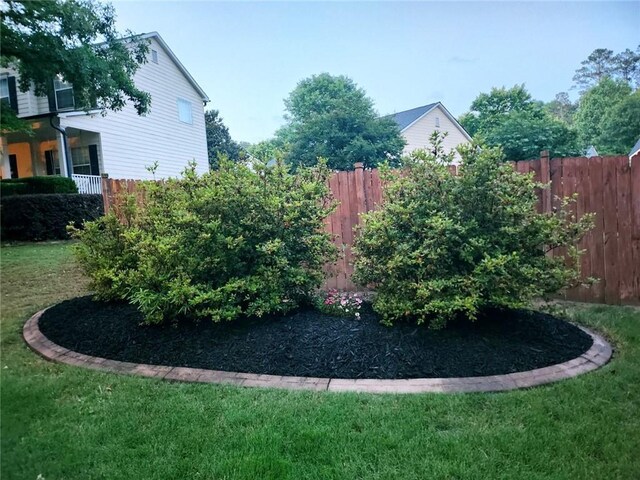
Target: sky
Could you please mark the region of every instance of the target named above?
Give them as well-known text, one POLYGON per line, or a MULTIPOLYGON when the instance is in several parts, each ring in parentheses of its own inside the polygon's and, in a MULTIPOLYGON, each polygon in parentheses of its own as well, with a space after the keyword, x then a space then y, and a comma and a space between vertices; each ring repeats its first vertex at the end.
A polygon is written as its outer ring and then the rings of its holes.
POLYGON ((551 101, 558 92, 570 90, 574 72, 595 48, 609 48, 616 53, 628 48, 635 50, 640 43, 640 1, 594 2, 312 2, 259 2, 169 1, 148 0, 144 1, 114 1, 119 29, 142 33, 157 31, 211 99, 206 109, 218 109, 234 140, 254 143, 271 137, 276 129, 284 123, 284 100, 300 80, 324 72, 351 77, 372 98, 379 114, 388 114, 439 101, 456 117, 465 112, 478 94, 497 87, 523 83, 536 100, 551 101))

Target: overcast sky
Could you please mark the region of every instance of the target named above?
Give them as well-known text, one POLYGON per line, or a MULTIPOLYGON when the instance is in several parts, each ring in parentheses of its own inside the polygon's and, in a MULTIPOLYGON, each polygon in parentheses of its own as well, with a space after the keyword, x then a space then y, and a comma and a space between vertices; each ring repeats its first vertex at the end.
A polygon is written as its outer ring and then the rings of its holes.
POLYGON ((570 89, 574 70, 594 49, 604 47, 618 52, 627 48, 635 49, 640 42, 640 2, 472 2, 411 2, 403 3, 343 2, 321 3, 295 2, 266 2, 114 1, 120 30, 130 29, 139 34, 157 30, 212 100, 207 107, 219 110, 234 139, 254 142, 268 138, 283 122, 283 100, 301 79, 317 73, 345 74, 357 82, 374 101, 378 112, 386 114, 440 101, 456 116, 465 112, 474 98, 494 86, 510 86, 523 82, 536 99, 550 101, 558 92, 570 89))

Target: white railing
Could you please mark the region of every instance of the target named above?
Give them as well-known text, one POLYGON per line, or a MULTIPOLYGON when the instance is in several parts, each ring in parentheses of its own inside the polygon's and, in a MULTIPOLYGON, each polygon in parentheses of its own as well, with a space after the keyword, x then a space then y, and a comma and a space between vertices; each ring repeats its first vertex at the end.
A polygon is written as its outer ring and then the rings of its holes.
POLYGON ((102 187, 101 176, 95 175, 85 175, 73 174, 72 178, 75 182, 78 188, 79 193, 88 194, 102 194, 102 187))

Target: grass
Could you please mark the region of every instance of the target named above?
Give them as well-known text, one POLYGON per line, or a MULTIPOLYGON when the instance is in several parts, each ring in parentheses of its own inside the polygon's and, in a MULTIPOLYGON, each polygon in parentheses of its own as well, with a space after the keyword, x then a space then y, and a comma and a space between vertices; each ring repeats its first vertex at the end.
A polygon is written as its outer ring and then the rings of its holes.
POLYGON ((1 479, 327 479, 517 479, 632 479, 640 477, 640 314, 635 309, 605 306, 571 307, 565 312, 575 320, 607 335, 615 343, 615 359, 602 369, 580 377, 547 386, 507 393, 481 394, 393 396, 299 392, 174 383, 102 373, 45 362, 30 351, 20 338, 24 320, 44 306, 86 292, 86 283, 74 262, 67 242, 2 246, 1 253, 1 479))

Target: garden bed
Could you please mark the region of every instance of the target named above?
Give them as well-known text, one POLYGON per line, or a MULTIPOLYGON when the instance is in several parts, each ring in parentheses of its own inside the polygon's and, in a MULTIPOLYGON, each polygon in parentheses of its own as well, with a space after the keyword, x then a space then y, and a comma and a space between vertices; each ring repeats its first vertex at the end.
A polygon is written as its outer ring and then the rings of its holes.
POLYGON ((47 310, 39 320, 40 330, 52 342, 82 354, 129 362, 264 374, 319 377, 392 379, 461 377, 495 375, 531 370, 564 362, 579 356, 592 347, 591 337, 573 325, 546 314, 522 310, 485 312, 476 322, 458 321, 441 330, 430 330, 423 326, 408 325, 382 326, 377 316, 366 305, 359 320, 327 316, 311 309, 298 311, 288 315, 220 324, 210 323, 152 326, 141 326, 141 315, 129 304, 95 302, 89 297, 81 297, 63 302, 47 310))

